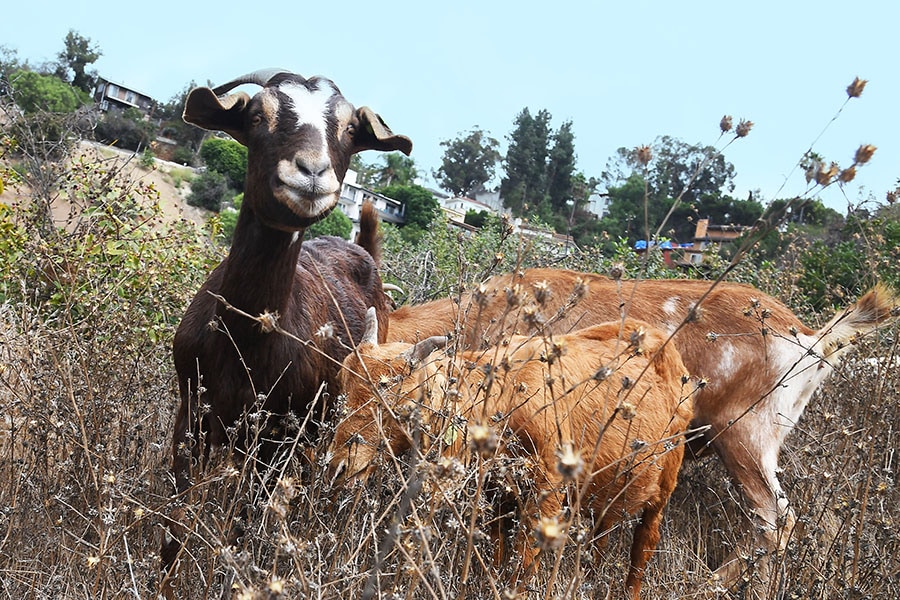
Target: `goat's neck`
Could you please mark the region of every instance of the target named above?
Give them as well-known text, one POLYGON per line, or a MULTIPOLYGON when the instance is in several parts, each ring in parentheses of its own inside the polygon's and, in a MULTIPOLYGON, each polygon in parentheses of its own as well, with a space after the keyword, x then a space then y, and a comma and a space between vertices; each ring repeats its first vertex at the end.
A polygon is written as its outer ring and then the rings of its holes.
MULTIPOLYGON (((255 316, 267 311, 287 314, 293 290, 303 231, 289 232, 274 229, 261 223, 250 207, 245 204, 242 208, 235 228, 232 245, 225 267, 219 293, 234 307, 255 316)), ((225 319, 234 320, 228 317, 235 314, 220 307, 219 314, 225 319)), ((240 321, 249 322, 245 317, 238 317, 240 321)))

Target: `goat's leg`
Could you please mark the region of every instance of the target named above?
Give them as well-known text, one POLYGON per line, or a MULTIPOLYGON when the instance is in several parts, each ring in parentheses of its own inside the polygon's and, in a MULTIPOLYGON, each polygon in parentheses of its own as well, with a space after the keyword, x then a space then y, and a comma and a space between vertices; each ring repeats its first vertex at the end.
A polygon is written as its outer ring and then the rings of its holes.
POLYGON ((515 588, 522 591, 526 585, 534 579, 540 564, 540 558, 546 550, 554 548, 564 539, 563 528, 566 524, 558 523, 563 503, 563 495, 556 491, 544 494, 539 500, 539 508, 535 510, 534 502, 530 501, 526 503, 521 526, 516 539, 516 550, 521 558, 520 567, 513 572, 513 583, 515 588), (533 518, 536 513, 540 518, 533 518))
MULTIPOLYGON (((771 428, 774 424, 761 423, 759 419, 747 418, 734 424, 730 430, 719 436, 714 444, 716 450, 733 480, 739 489, 746 505, 748 519, 753 527, 752 544, 769 552, 784 550, 796 520, 792 509, 777 477, 778 452, 781 440, 771 428)), ((741 575, 744 561, 736 554, 731 554, 716 572, 722 584, 731 587, 741 575)))
POLYGON ((633 539, 630 555, 630 566, 626 581, 627 596, 634 600, 638 600, 643 577, 648 562, 652 556, 659 541, 660 537, 659 527, 661 522, 663 507, 657 503, 653 503, 645 508, 639 524, 634 528, 633 539))
MULTIPOLYGON (((187 430, 196 417, 196 411, 189 409, 189 402, 181 402, 176 416, 172 447, 172 471, 174 476, 176 496, 182 496, 189 487, 191 462, 200 456, 200 444, 195 434, 194 445, 189 447, 187 430)), ((178 575, 178 559, 182 552, 187 533, 183 524, 186 518, 185 508, 177 507, 164 520, 160 553, 162 578, 160 594, 167 598, 174 598, 174 582, 178 575)))

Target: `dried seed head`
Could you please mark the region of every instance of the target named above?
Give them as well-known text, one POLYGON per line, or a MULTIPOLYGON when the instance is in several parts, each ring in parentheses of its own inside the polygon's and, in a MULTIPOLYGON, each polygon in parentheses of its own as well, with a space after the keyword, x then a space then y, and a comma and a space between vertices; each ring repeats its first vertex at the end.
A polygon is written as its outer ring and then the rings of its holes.
POLYGON ((642 348, 646 335, 646 333, 643 327, 639 327, 631 333, 629 341, 631 347, 638 353, 642 353, 642 348))
POLYGON ((623 402, 619 405, 618 410, 619 414, 623 420, 628 421, 632 420, 636 415, 637 410, 635 405, 629 402, 623 402))
POLYGON ((741 119, 735 130, 736 137, 742 138, 747 136, 754 125, 752 121, 741 119))
POLYGON ((856 175, 856 171, 855 166, 851 166, 839 172, 838 178, 841 183, 848 183, 854 179, 856 175))
POLYGON ((896 201, 898 196, 898 192, 897 190, 893 190, 886 193, 886 200, 888 204, 893 205, 896 201))
POLYGON ((584 464, 580 452, 574 450, 571 443, 565 443, 557 451, 557 471, 567 480, 574 480, 582 471, 584 464))
POLYGON ((566 353, 566 343, 564 339, 559 339, 553 341, 548 349, 541 354, 541 359, 551 365, 555 363, 557 359, 566 353))
POLYGON ((284 592, 285 585, 283 580, 277 576, 274 576, 272 580, 269 582, 268 587, 269 592, 277 596, 283 594, 284 592))
POLYGON ((334 328, 331 322, 327 322, 318 328, 315 333, 316 337, 323 340, 330 339, 334 338, 334 328))
POLYGON ((552 290, 550 284, 545 280, 543 281, 537 282, 532 285, 535 299, 539 305, 544 305, 552 296, 552 290))
POLYGON ((820 164, 815 176, 816 183, 824 187, 828 185, 831 181, 839 172, 839 166, 833 162, 826 168, 824 164, 820 164))
POLYGON ((618 281, 624 276, 625 272, 625 264, 618 262, 611 265, 609 273, 609 277, 614 280, 618 281))
POLYGON ((488 426, 477 424, 473 424, 468 427, 469 441, 472 449, 483 457, 487 457, 493 455, 497 448, 497 438, 496 434, 492 428, 488 426))
POLYGON ((610 367, 606 366, 601 366, 596 372, 593 377, 594 380, 599 381, 605 381, 608 377, 612 375, 613 371, 610 367))
POLYGON ((867 83, 867 80, 861 79, 859 77, 855 77, 853 81, 846 89, 849 98, 856 98, 860 97, 867 83))
POLYGON ((541 313, 538 310, 536 306, 530 305, 524 307, 522 313, 522 319, 531 329, 540 329, 545 323, 545 319, 541 313))
POLYGON ((732 128, 732 118, 729 114, 722 117, 719 125, 722 133, 728 133, 732 128))
POLYGON ((540 548, 544 550, 550 550, 559 547, 563 542, 565 535, 565 526, 561 523, 557 517, 548 518, 542 516, 538 525, 535 531, 535 536, 540 548))
POLYGON ((576 300, 580 300, 585 297, 588 291, 588 285, 581 277, 577 277, 575 282, 572 293, 572 297, 576 300))
POLYGON ((711 342, 715 342, 717 340, 718 336, 719 335, 714 332, 708 332, 706 336, 707 341, 711 342))
POLYGON ((487 305, 489 300, 488 295, 488 289, 486 285, 482 283, 473 291, 473 297, 477 305, 483 308, 487 305))
POLYGON ((644 166, 648 165, 652 158, 652 151, 650 145, 644 145, 636 148, 636 156, 639 163, 644 166))
POLYGON ((690 379, 690 375, 686 373, 683 373, 681 377, 681 381, 682 385, 684 385, 688 383, 690 379))
POLYGON ((506 288, 506 295, 507 305, 511 308, 515 308, 521 305, 524 299, 524 293, 521 285, 517 283, 510 288, 506 288))
POLYGON ((279 316, 277 312, 273 313, 266 311, 259 315, 257 320, 263 333, 270 333, 276 329, 279 316))
POLYGON ((856 152, 854 159, 855 163, 861 165, 867 163, 872 157, 877 148, 873 145, 869 144, 864 144, 859 147, 856 152))

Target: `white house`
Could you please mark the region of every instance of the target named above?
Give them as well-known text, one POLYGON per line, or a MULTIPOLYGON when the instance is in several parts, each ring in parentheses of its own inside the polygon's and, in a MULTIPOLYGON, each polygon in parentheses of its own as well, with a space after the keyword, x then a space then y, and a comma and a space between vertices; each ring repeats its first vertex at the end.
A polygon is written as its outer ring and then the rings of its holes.
POLYGON ((472 211, 476 212, 485 211, 489 214, 493 214, 497 212, 491 206, 479 201, 464 197, 454 196, 443 200, 442 207, 449 220, 459 222, 464 222, 465 216, 468 211, 472 211))
POLYGON ((350 239, 354 239, 359 229, 360 210, 364 201, 369 200, 373 202, 383 222, 398 224, 405 224, 405 205, 398 201, 368 190, 357 183, 357 173, 352 170, 348 170, 345 176, 338 207, 353 223, 353 229, 350 239))

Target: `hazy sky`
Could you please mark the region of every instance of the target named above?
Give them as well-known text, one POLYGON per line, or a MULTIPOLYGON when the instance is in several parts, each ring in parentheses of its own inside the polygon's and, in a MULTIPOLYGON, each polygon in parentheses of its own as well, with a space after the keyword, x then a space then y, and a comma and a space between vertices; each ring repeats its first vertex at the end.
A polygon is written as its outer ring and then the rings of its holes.
MULTIPOLYGON (((659 135, 670 135, 689 143, 715 144, 720 118, 726 113, 755 122, 751 135, 732 144, 724 153, 737 170, 735 197, 743 198, 754 188, 767 200, 802 193, 807 184, 795 164, 826 127, 814 150, 846 167, 860 143, 874 144, 879 149, 851 186, 826 189, 820 199, 840 212, 871 196, 880 203, 900 177, 900 72, 896 28, 900 20, 900 4, 893 2, 802 2, 759 0, 755 2, 534 1, 501 2, 458 0, 442 3, 399 0, 372 2, 217 3, 157 1, 137 4, 127 11, 105 4, 50 1, 15 2, 0 21, 0 42, 34 64, 54 60, 70 28, 91 40, 104 55, 92 66, 105 77, 167 102, 191 82, 215 84, 263 67, 283 67, 307 76, 324 75, 334 80, 353 104, 372 106, 395 131, 413 138, 415 163, 427 174, 438 167, 444 150, 439 144, 477 126, 499 140, 504 151, 516 114, 527 106, 533 113, 545 107, 553 115, 552 128, 572 119, 579 171, 598 177, 617 148, 652 143, 659 135), (849 103, 836 121, 827 126, 847 98, 845 89, 855 76, 870 80, 862 97, 849 103)), ((363 159, 374 163, 378 155, 369 151, 363 159)))

